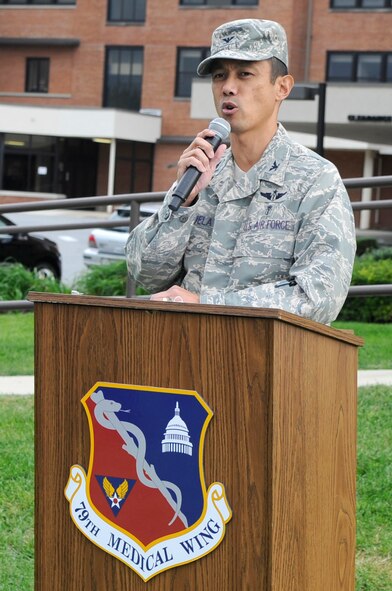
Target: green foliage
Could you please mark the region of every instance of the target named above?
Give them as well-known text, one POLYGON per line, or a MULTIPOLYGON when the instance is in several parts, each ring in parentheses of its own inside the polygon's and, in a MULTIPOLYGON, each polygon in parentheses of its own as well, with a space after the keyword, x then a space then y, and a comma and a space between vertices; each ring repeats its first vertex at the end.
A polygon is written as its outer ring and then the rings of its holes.
POLYGON ((101 265, 94 265, 88 268, 86 272, 78 278, 75 284, 75 288, 80 292, 84 294, 102 296, 124 296, 126 292, 127 270, 125 261, 118 262, 101 265))
POLYGON ((354 334, 364 339, 364 346, 359 348, 359 369, 392 369, 392 357, 391 353, 392 333, 392 324, 365 323, 357 322, 336 322, 333 323, 333 328, 353 330, 354 334))
POLYGON ((0 587, 1 591, 33 590, 34 546, 33 521, 34 501, 34 458, 33 435, 33 397, 16 397, 2 396, 0 408, 0 557, 1 564, 0 575, 0 587))
POLYGON ((357 248, 356 252, 357 256, 362 256, 365 252, 376 249, 378 247, 378 243, 376 239, 372 238, 358 238, 357 241, 357 248))
POLYGON ((388 258, 376 258, 374 253, 368 253, 356 259, 354 266, 352 281, 352 285, 369 284, 383 284, 392 283, 392 259, 388 258))
MULTIPOLYGON (((106 296, 124 296, 126 293, 127 278, 128 274, 125 260, 117 262, 101 265, 96 265, 89 267, 85 273, 79 277, 75 283, 75 289, 82 293, 87 295, 106 296)), ((136 293, 139 295, 147 294, 142 288, 137 287, 136 293)))
POLYGON ((375 250, 367 251, 360 257, 362 261, 371 260, 383 260, 388 259, 392 260, 392 247, 388 246, 384 246, 376 249, 375 250))
POLYGON ((356 591, 392 591, 392 581, 390 563, 391 562, 383 559, 380 561, 377 556, 373 556, 369 553, 364 555, 357 553, 356 568, 356 591))
POLYGON ((357 475, 357 591, 392 591, 392 586, 392 506, 391 501, 392 479, 392 393, 390 387, 380 385, 367 388, 360 388, 358 400, 358 452, 357 475))
POLYGON ((0 375, 10 376, 19 375, 34 375, 34 312, 23 313, 19 312, 8 312, 0 315, 0 375))
POLYGON ((29 270, 19 263, 14 263, 4 262, 0 264, 0 300, 6 301, 17 300, 21 300, 25 299, 29 291, 35 291, 57 293, 66 293, 71 291, 66 287, 63 284, 52 278, 48 278, 44 279, 39 277, 37 273, 29 270))
MULTIPOLYGON (((71 289, 55 279, 42 279, 34 272, 27 269, 19 263, 7 263, 0 263, 0 300, 8 301, 25 299, 29 291, 56 293, 70 293, 71 289)), ((109 296, 124 296, 126 292, 127 276, 127 270, 125 261, 102 265, 95 265, 86 270, 75 282, 75 289, 86 295, 109 296)), ((147 294, 142 288, 137 287, 137 295, 147 294)))
MULTIPOLYGON (((353 273, 351 284, 358 285, 392 284, 392 248, 388 247, 377 249, 376 250, 366 251, 363 255, 356 258, 353 273)), ((339 321, 351 321, 387 323, 392 322, 392 298, 389 296, 379 296, 359 297, 348 297, 343 307, 338 318, 339 321)))

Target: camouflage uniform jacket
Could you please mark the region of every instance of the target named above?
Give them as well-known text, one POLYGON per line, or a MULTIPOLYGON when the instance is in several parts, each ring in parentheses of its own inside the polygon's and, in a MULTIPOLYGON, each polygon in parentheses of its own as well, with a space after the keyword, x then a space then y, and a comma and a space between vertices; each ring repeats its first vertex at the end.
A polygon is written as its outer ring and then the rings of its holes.
POLYGON ((161 291, 176 283, 200 296, 200 303, 278 308, 327 324, 336 318, 345 300, 350 283, 356 243, 353 215, 348 195, 334 165, 290 139, 280 124, 278 130, 258 163, 238 181, 234 181, 234 164, 230 148, 226 150, 207 188, 201 192, 195 205, 172 212, 169 208, 171 189, 167 194, 160 210, 150 218, 144 221, 131 233, 126 246, 128 269, 133 278, 151 292, 161 291))

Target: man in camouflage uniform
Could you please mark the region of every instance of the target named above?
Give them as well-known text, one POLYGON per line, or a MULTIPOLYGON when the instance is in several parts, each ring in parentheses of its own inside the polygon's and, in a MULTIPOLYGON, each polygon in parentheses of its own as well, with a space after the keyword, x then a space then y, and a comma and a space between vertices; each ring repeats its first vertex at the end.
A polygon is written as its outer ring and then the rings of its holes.
POLYGON ((206 139, 215 133, 210 130, 202 131, 180 157, 177 178, 181 178, 187 168, 193 165, 202 173, 193 191, 177 212, 169 208, 174 185, 165 198, 162 208, 133 231, 126 245, 127 262, 131 276, 153 294, 150 299, 274 308, 278 308, 324 323, 329 323, 336 318, 345 300, 350 283, 355 250, 355 231, 351 206, 346 190, 334 165, 290 139, 278 120, 279 104, 290 94, 294 79, 287 73, 288 61, 286 35, 280 24, 271 21, 246 19, 223 24, 213 33, 211 55, 198 66, 198 75, 210 75, 217 113, 231 124, 230 148, 220 145, 215 153, 206 139))

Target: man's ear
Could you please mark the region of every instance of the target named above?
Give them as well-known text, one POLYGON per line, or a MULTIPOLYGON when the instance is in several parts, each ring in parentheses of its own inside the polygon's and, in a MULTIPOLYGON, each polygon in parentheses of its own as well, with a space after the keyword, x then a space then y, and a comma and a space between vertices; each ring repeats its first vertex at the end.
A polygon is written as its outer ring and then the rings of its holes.
POLYGON ((280 102, 288 97, 294 85, 294 79, 290 74, 278 77, 276 81, 277 85, 277 98, 280 102))

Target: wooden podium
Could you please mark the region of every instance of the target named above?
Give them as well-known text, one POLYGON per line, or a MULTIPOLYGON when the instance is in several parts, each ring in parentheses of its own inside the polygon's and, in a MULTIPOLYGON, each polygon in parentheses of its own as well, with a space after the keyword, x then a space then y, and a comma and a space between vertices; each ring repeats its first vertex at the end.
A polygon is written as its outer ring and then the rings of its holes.
POLYGON ((354 591, 355 525, 357 350, 363 342, 356 336, 277 310, 154 302, 131 299, 33 293, 28 298, 35 303, 35 362, 36 556, 35 591, 133 591, 149 589, 156 591, 354 591), (206 433, 204 456, 205 483, 221 481, 233 514, 222 542, 214 551, 199 560, 164 572, 145 582, 126 565, 95 546, 78 531, 71 519, 64 491, 73 463, 88 467, 90 447, 89 430, 81 399, 98 381, 197 391, 215 414, 206 433))

